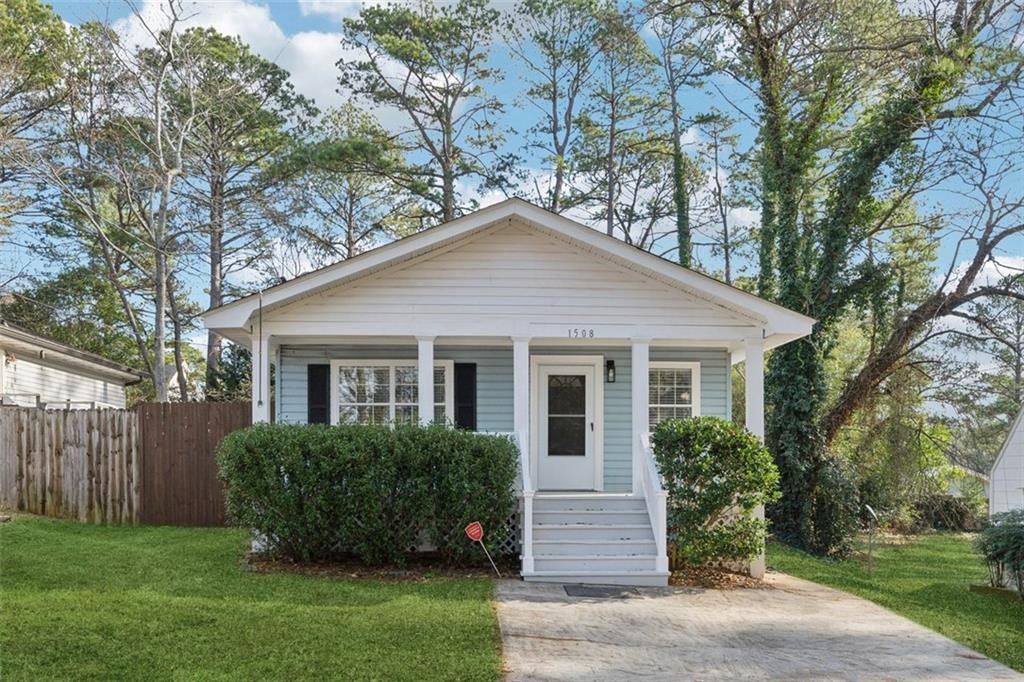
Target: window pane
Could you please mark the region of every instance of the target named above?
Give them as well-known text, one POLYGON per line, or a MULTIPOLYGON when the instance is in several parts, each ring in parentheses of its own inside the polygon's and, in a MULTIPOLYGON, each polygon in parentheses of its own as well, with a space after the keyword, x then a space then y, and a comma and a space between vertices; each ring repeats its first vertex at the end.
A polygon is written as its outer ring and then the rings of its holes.
POLYGON ((651 405, 678 405, 682 404, 689 405, 692 401, 692 371, 688 369, 655 369, 650 371, 649 400, 651 405))
POLYGON ((396 404, 414 404, 418 402, 418 382, 417 371, 415 367, 395 367, 395 396, 396 404))
POLYGON ((375 424, 380 425, 387 424, 390 420, 389 407, 386 405, 358 405, 356 408, 358 416, 358 422, 364 424, 375 424))
POLYGON ((434 370, 434 375, 433 379, 434 383, 434 402, 443 404, 445 401, 445 371, 443 367, 436 367, 434 370))
POLYGON ((556 415, 586 415, 586 377, 582 375, 549 375, 548 380, 548 413, 556 415))
POLYGON ((397 405, 395 411, 395 424, 416 424, 418 421, 418 406, 414 405, 397 405))
MULTIPOLYGON (((390 423, 413 424, 418 423, 418 367, 406 365, 384 366, 360 366, 355 364, 338 368, 339 404, 339 423, 359 423, 386 424, 390 423)), ((445 390, 447 377, 444 366, 434 368, 433 377, 434 419, 443 422, 446 418, 445 390)))
POLYGON ((399 366, 395 368, 396 380, 396 384, 405 384, 416 385, 418 381, 418 369, 414 366, 399 366))
POLYGON ((351 424, 358 423, 358 413, 355 406, 347 405, 341 405, 339 408, 339 423, 344 424, 351 424))
POLYGON ((548 454, 552 456, 586 456, 586 419, 582 416, 548 416, 548 454))
POLYGON ((665 407, 653 406, 649 406, 649 426, 652 431, 660 422, 670 419, 685 419, 692 416, 692 408, 688 406, 665 407))
POLYGON ((339 373, 339 397, 341 403, 352 403, 389 402, 390 369, 386 367, 341 367, 339 373))

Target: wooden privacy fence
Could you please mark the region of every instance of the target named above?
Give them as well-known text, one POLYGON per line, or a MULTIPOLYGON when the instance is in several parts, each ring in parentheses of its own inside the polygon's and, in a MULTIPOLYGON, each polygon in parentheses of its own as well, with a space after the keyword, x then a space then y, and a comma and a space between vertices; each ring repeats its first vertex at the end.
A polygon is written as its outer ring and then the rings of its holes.
POLYGON ((116 409, 50 410, 39 408, 1 407, 0 415, 0 502, 11 508, 47 515, 100 523, 132 523, 138 520, 139 502, 138 459, 138 420, 132 412, 116 409))
POLYGON ((215 450, 224 436, 251 423, 251 410, 249 402, 211 403, 147 403, 139 405, 136 411, 139 418, 142 485, 140 522, 153 524, 197 526, 225 525, 225 516, 223 487, 217 477, 215 450))
POLYGON ((221 525, 225 523, 223 491, 216 474, 215 450, 223 436, 250 423, 250 408, 247 402, 228 403, 144 403, 133 409, 48 410, 40 408, 0 407, 0 505, 26 512, 99 523, 151 523, 175 525, 221 525))

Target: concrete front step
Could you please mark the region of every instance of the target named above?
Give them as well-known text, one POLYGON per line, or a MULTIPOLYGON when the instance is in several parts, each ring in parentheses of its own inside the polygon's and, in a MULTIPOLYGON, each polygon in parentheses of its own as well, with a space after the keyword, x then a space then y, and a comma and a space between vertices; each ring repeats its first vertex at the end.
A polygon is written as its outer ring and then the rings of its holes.
POLYGON ((534 571, 555 571, 568 572, 585 570, 590 571, 653 571, 656 567, 656 555, 620 555, 616 556, 606 555, 573 555, 535 556, 534 571))
POLYGON ((592 540, 546 540, 540 541, 534 540, 534 557, 575 555, 584 556, 593 556, 597 555, 606 556, 650 555, 656 554, 656 543, 652 540, 614 540, 610 541, 592 540))
POLYGON ((669 573, 654 571, 614 571, 592 570, 558 571, 535 571, 529 572, 523 572, 523 580, 529 582, 545 582, 575 584, 615 585, 628 586, 667 586, 669 573))

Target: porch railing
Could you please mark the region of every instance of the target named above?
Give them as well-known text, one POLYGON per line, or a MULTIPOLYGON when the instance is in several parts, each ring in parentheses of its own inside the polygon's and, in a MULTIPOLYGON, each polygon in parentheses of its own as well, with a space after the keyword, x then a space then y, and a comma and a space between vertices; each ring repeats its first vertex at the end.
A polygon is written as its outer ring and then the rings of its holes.
POLYGON ((535 489, 533 485, 530 467, 530 459, 528 447, 528 440, 526 432, 521 431, 516 434, 516 440, 519 450, 519 465, 521 497, 523 506, 522 517, 522 538, 521 557, 522 569, 524 573, 533 571, 534 565, 532 540, 533 528, 533 506, 535 489))
POLYGON ((655 539, 657 552, 656 565, 656 571, 668 571, 667 543, 667 492, 662 485, 662 481, 655 462, 649 433, 638 434, 643 461, 641 484, 655 539))

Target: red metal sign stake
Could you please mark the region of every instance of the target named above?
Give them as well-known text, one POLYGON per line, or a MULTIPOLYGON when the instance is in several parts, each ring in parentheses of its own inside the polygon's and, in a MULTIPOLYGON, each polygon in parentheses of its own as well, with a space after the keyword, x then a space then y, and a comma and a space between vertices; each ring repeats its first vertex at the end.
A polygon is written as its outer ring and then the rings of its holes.
POLYGON ((499 578, 501 578, 501 575, 494 562, 482 541, 484 530, 481 524, 477 521, 473 521, 464 528, 465 532, 468 538, 472 541, 479 543, 484 552, 499 578))

